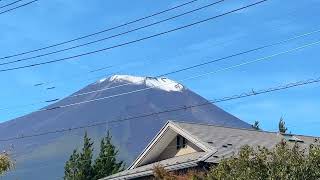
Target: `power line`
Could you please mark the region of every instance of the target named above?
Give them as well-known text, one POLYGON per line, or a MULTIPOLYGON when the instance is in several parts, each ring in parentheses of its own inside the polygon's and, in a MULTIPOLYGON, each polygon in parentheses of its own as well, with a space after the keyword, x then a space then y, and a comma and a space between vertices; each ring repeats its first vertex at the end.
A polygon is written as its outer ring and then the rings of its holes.
MULTIPOLYGON (((134 61, 129 63, 122 63, 111 65, 106 65, 102 67, 93 69, 85 72, 74 74, 67 78, 69 80, 76 79, 80 77, 81 77, 82 80, 83 75, 96 73, 102 71, 113 68, 118 67, 117 70, 118 71, 112 71, 112 73, 108 73, 107 75, 101 75, 97 77, 103 77, 111 75, 116 73, 120 73, 120 70, 122 70, 127 68, 129 68, 124 66, 135 66, 133 67, 140 66, 136 64, 138 63, 142 63, 147 64, 145 63, 149 63, 153 62, 149 59, 149 60, 138 61, 134 61)), ((42 82, 34 83, 33 86, 39 86, 46 85, 57 82, 62 82, 58 79, 54 79, 56 80, 52 80, 45 82, 46 81, 42 82)), ((96 80, 96 78, 87 78, 87 76, 85 80, 96 80)), ((168 60, 160 60, 162 61, 157 61, 160 62, 164 62, 168 60)), ((66 78, 63 78, 63 80, 66 80, 66 78)))
MULTIPOLYGON (((74 74, 69 77, 67 77, 67 80, 70 79, 82 79, 84 74, 89 74, 98 72, 111 68, 119 67, 123 67, 125 65, 130 65, 130 66, 134 63, 144 63, 142 64, 154 62, 154 58, 152 57, 153 58, 147 57, 149 58, 143 58, 146 60, 137 61, 133 61, 132 64, 130 59, 130 63, 123 63, 107 65, 103 65, 102 68, 96 68, 86 72, 82 72, 75 74, 74 74), (82 76, 80 77, 73 77, 75 76, 82 76)), ((62 82, 62 79, 57 79, 53 80, 40 82, 36 82, 31 85, 33 86, 40 86, 49 84, 57 82, 62 82)), ((230 43, 231 42, 235 41, 235 39, 240 39, 239 36, 238 38, 234 38, 230 40, 218 43, 214 43, 213 46, 218 46, 230 43)), ((278 28, 274 28, 280 26, 272 26, 271 30, 269 27, 268 32, 273 31, 274 31, 278 28)), ((292 24, 292 20, 287 23, 281 25, 283 26, 284 25, 288 25, 292 24)), ((164 60, 166 61, 162 61, 161 59, 161 63, 167 61, 171 60, 169 59, 164 60)), ((66 76, 65 78, 64 76, 63 81, 66 80, 66 76)), ((141 65, 134 65, 135 67, 141 65)), ((245 35, 248 37, 249 35, 250 34, 245 35)), ((275 18, 278 19, 279 17, 275 18)), ((126 66, 125 70, 127 68, 126 66)), ((282 15, 281 17, 283 17, 282 15)), ((244 38, 243 36, 242 38, 244 38)), ((158 60, 157 62, 159 62, 158 60)))
MULTIPOLYGON (((49 98, 51 99, 37 101, 32 103, 20 105, 5 107, 0 107, 0 111, 5 111, 13 109, 19 109, 27 107, 32 106, 43 104, 55 102, 60 100, 62 98, 49 98)), ((113 74, 114 73, 110 73, 105 76, 109 76, 113 74)), ((89 78, 86 80, 97 79, 95 78, 89 78)))
MULTIPOLYGON (((86 74, 96 73, 97 72, 109 69, 109 68, 122 67, 125 65, 129 65, 133 64, 131 62, 129 63, 124 63, 112 65, 105 65, 104 67, 93 69, 87 72, 84 72, 71 75, 72 76, 66 79, 82 79, 83 75, 86 74), (77 77, 80 76, 82 77, 77 77)), ((52 81, 34 83, 32 86, 40 86, 49 84, 57 82, 63 82, 59 79, 55 79, 57 80, 50 80, 52 81)), ((304 36, 303 35, 307 36, 309 34, 307 33, 311 34, 319 32, 320 30, 315 30, 310 32, 302 34, 291 38, 295 38, 298 39, 299 38, 298 36, 304 36)), ((132 62, 135 63, 142 63, 146 62, 148 63, 153 62, 149 59, 147 60, 138 61, 132 62)), ((230 41, 226 41, 218 44, 224 44, 230 41)), ((64 80, 66 80, 65 76, 63 79, 64 80)), ((162 61, 160 62, 164 62, 166 61, 162 61)), ((135 65, 138 66, 140 65, 135 65)), ((288 40, 290 40, 289 38, 288 40)), ((232 39, 231 41, 233 41, 232 39)))
POLYGON ((19 2, 24 1, 22 0, 18 0, 13 2, 12 2, 2 6, 0 6, 0 9, 13 5, 19 2))
MULTIPOLYGON (((253 90, 239 94, 231 96, 227 96, 219 99, 209 100, 209 101, 188 106, 181 106, 161 111, 143 114, 140 115, 117 119, 115 120, 109 121, 109 123, 118 123, 126 121, 153 116, 161 114, 169 113, 193 108, 198 107, 209 105, 216 103, 224 102, 237 99, 260 95, 291 88, 311 84, 319 83, 320 81, 320 77, 317 78, 304 80, 291 83, 274 87, 265 89, 257 90, 253 90)), ((42 132, 42 133, 26 135, 22 135, 18 137, 13 137, 5 139, 0 139, 1 142, 16 140, 35 137, 65 132, 81 129, 94 127, 104 125, 107 123, 104 120, 103 122, 99 122, 91 124, 75 127, 66 128, 57 130, 42 132)))
MULTIPOLYGON (((234 65, 219 69, 215 71, 208 72, 192 76, 182 79, 179 80, 179 82, 183 82, 185 81, 194 79, 209 75, 231 70, 243 66, 263 61, 268 60, 269 60, 274 57, 290 53, 296 51, 300 50, 316 45, 320 43, 320 41, 317 41, 310 43, 287 50, 283 51, 270 55, 259 58, 253 60, 247 61, 234 65)), ((80 105, 82 104, 95 102, 118 97, 131 94, 142 92, 148 90, 165 86, 176 83, 174 82, 168 82, 170 83, 165 83, 157 86, 144 88, 127 92, 117 94, 109 96, 106 96, 89 100, 72 103, 54 107, 41 109, 36 111, 36 112, 47 111, 55 110, 57 109, 80 105)), ((76 97, 85 95, 96 92, 104 91, 109 89, 116 88, 121 86, 123 85, 118 85, 120 86, 116 86, 112 87, 84 93, 78 94, 73 95, 69 97, 76 97)))
MULTIPOLYGON (((316 42, 309 43, 298 47, 277 53, 267 56, 248 61, 224 68, 222 68, 218 70, 205 73, 193 76, 192 76, 179 80, 179 82, 181 82, 201 77, 208 75, 215 74, 220 72, 227 71, 243 66, 254 63, 267 60, 277 56, 283 55, 292 52, 296 51, 316 45, 320 43, 320 41, 316 41, 316 42)), ((54 109, 63 108, 90 102, 98 101, 121 96, 140 92, 152 89, 157 88, 168 85, 173 84, 171 81, 170 83, 166 83, 158 86, 153 87, 149 87, 132 91, 127 92, 114 95, 95 99, 80 102, 61 106, 54 107, 54 109)), ((75 97, 84 95, 96 92, 102 91, 103 90, 98 90, 96 91, 91 91, 86 93, 76 94, 70 97, 75 97)), ((112 87, 108 88, 112 90, 112 87)), ((41 111, 46 110, 45 108, 41 111)), ((106 90, 107 88, 103 89, 106 90)))
POLYGON ((80 57, 89 55, 109 50, 132 44, 149 39, 150 39, 163 35, 173 32, 190 27, 221 17, 238 11, 257 5, 266 1, 268 0, 262 0, 257 2, 256 2, 227 12, 222 14, 218 15, 199 21, 176 28, 166 31, 149 36, 148 36, 138 39, 132 41, 128 41, 124 43, 104 48, 76 55, 58 59, 47 61, 44 62, 21 66, 10 68, 5 69, 1 69, 0 72, 12 71, 15 70, 29 68, 37 66, 59 62, 77 58, 80 57))
MULTIPOLYGON (((237 53, 220 58, 209 61, 202 63, 197 64, 192 66, 190 66, 176 70, 161 74, 156 76, 157 77, 161 77, 170 75, 195 68, 206 65, 221 61, 225 60, 238 56, 252 52, 260 50, 278 45, 283 44, 290 41, 297 39, 316 33, 320 32, 320 30, 316 30, 314 31, 313 31, 296 36, 293 37, 288 39, 273 43, 265 45, 255 48, 237 53)), ((108 89, 113 89, 133 84, 131 83, 127 83, 120 85, 106 88, 99 90, 86 92, 73 95, 74 97, 101 91, 110 90, 108 89)))
POLYGON ((120 25, 115 26, 110 28, 104 29, 100 31, 90 34, 79 37, 73 39, 58 43, 47 46, 40 48, 28 51, 2 57, 0 59, 1 60, 28 54, 39 51, 62 45, 66 44, 83 39, 97 35, 103 33, 120 28, 121 27, 122 27, 145 20, 158 15, 168 12, 196 2, 200 0, 192 0, 174 7, 158 12, 155 13, 141 18, 124 23, 120 25))
MULTIPOLYGON (((42 164, 39 164, 34 167, 20 168, 14 169, 14 171, 10 171, 6 173, 8 174, 12 174, 13 175, 18 172, 18 173, 22 171, 23 171, 24 175, 26 172, 25 170, 35 169, 35 168, 39 169, 40 168, 44 168, 48 167, 52 168, 52 164, 44 163, 40 163, 42 164)), ((11 158, 15 159, 21 155, 25 155, 27 153, 10 153, 9 156, 11 157, 12 155, 16 156, 11 158)), ((83 160, 79 159, 81 160, 77 160, 77 162, 86 162, 91 161, 93 164, 95 160, 83 160)), ((170 149, 175 149, 178 147, 175 145, 170 145, 166 147, 170 149)), ((56 164, 55 167, 65 166, 63 164, 59 163, 60 164, 56 164)), ((109 157, 115 157, 113 156, 102 156, 106 158, 109 157)), ((119 147, 124 146, 126 146, 126 144, 122 143, 125 145, 119 145, 119 147)), ((217 138, 217 140, 221 139, 223 138, 217 138)), ((62 178, 63 180, 63 177, 62 178)))
MULTIPOLYGON (((106 66, 106 67, 94 69, 86 72, 74 74, 74 75, 63 79, 65 80, 68 79, 66 80, 78 79, 80 75, 82 77, 80 78, 84 81, 89 80, 94 80, 100 77, 104 77, 107 75, 101 75, 93 77, 92 78, 86 77, 83 79, 82 79, 84 74, 91 74, 96 73, 96 72, 105 70, 110 68, 112 66, 106 66)), ((36 87, 39 86, 47 85, 51 84, 55 82, 59 82, 61 80, 57 79, 54 79, 56 80, 53 80, 45 82, 34 83, 32 86, 36 87)), ((115 73, 119 73, 121 71, 112 71, 115 73)), ((114 74, 112 73, 107 73, 110 74, 114 74)))
POLYGON ((28 5, 32 5, 31 4, 36 2, 40 0, 32 0, 34 1, 30 1, 26 3, 15 7, 4 11, 0 12, 0 15, 4 14, 17 9, 24 7, 28 5))
POLYGON ((100 42, 118 37, 143 29, 169 21, 183 16, 186 15, 199 11, 203 9, 208 8, 219 3, 223 2, 225 0, 222 0, 215 2, 186 12, 181 14, 176 15, 166 19, 149 24, 143 26, 127 31, 110 36, 100 39, 92 41, 78 45, 55 51, 50 52, 43 54, 38 55, 30 57, 6 62, 2 63, 0 63, 0 65, 6 65, 21 62, 29 60, 47 56, 63 52, 86 46, 100 42))

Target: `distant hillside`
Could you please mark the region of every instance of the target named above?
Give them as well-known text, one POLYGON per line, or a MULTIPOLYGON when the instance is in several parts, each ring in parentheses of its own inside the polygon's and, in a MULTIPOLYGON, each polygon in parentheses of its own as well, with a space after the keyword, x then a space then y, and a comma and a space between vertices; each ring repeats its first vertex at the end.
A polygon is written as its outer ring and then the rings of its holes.
MULTIPOLYGON (((186 106, 206 102, 206 100, 180 84, 165 78, 158 78, 138 77, 122 75, 116 75, 109 78, 103 79, 86 87, 72 95, 60 101, 45 108, 53 108, 58 106, 110 96, 150 87, 148 90, 107 99, 49 111, 35 112, 19 118, 0 124, 0 139, 4 139, 21 135, 26 135, 65 128, 81 126, 98 122, 105 121, 106 122, 152 112, 156 112, 180 106, 186 106), (110 89, 79 96, 74 95, 106 88, 110 89)), ((114 137, 115 144, 120 148, 121 157, 129 164, 143 149, 146 145, 168 119, 198 122, 208 122, 219 125, 247 128, 251 126, 212 104, 169 113, 160 114, 118 123, 88 128, 86 129, 98 145, 100 139, 104 136, 106 128, 110 128, 114 137)), ((16 170, 4 179, 62 179, 64 170, 63 167, 65 162, 74 148, 79 147, 82 141, 84 129, 79 130, 29 138, 7 142, 1 142, 0 147, 7 147, 13 145, 16 154, 17 164, 16 170)))

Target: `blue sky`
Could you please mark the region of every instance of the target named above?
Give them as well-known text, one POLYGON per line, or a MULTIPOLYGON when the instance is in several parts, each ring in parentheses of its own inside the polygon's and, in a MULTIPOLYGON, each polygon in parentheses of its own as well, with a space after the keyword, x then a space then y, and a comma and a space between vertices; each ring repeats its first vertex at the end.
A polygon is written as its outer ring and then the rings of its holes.
MULTIPOLYGON (((285 39, 301 34, 319 29, 317 22, 320 4, 318 0, 298 1, 285 0, 281 1, 270 0, 259 5, 184 30, 123 47, 63 62, 33 68, 1 73, 0 78, 1 85, 0 102, 0 107, 8 107, 51 99, 58 97, 64 97, 94 81, 110 73, 127 74, 142 76, 153 76, 187 66, 203 62, 285 39), (124 64, 128 65, 88 74, 86 72, 98 68, 110 65, 124 64), (45 86, 36 87, 32 84, 57 80, 45 86), (56 86, 54 90, 46 90, 46 87, 56 86)), ((110 27, 178 5, 187 1, 152 1, 148 0, 132 1, 119 0, 115 1, 81 0, 76 1, 66 0, 59 0, 49 1, 41 0, 35 4, 4 14, 0 15, 0 57, 41 47, 98 31, 110 27)), ((212 99, 237 94, 254 89, 266 88, 295 81, 320 77, 318 55, 319 57, 320 44, 305 49, 276 57, 267 61, 245 66, 229 71, 219 73, 188 81, 182 83, 186 86, 207 99, 212 99)), ((241 119, 251 123, 258 119, 263 129, 276 132, 279 119, 283 115, 290 132, 320 136, 319 108, 320 104, 320 97, 319 84, 314 84, 264 95, 221 103, 217 105, 241 119)), ((55 59, 122 43, 164 31, 226 12, 254 2, 254 0, 238 1, 226 0, 219 4, 198 12, 124 36, 67 52, 24 62, 0 67, 0 69, 55 59)), ((310 36, 281 45, 233 58, 227 61, 217 63, 172 75, 168 77, 177 80, 201 73, 212 71, 246 61, 266 56, 320 40, 320 34, 316 33, 310 36)), ((81 41, 69 44, 73 45, 115 34, 163 19, 214 2, 210 0, 199 0, 198 2, 144 21, 81 41)), ((40 108, 40 105, 0 112, 0 123, 40 108)))

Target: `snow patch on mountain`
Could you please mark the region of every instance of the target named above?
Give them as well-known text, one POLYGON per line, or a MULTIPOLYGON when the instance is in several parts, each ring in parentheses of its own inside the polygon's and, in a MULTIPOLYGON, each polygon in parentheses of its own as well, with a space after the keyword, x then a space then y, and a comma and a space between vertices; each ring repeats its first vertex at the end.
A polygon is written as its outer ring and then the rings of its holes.
POLYGON ((104 79, 101 79, 97 82, 101 83, 107 80, 107 78, 102 78, 104 79))
MULTIPOLYGON (((176 91, 174 92, 179 92, 183 91, 184 87, 183 85, 167 78, 163 77, 159 78, 155 77, 144 77, 125 75, 114 75, 107 79, 111 82, 130 83, 138 85, 145 85, 148 87, 154 88, 162 90, 169 92, 176 91)), ((107 80, 106 78, 99 80, 99 83, 101 83, 107 80)))

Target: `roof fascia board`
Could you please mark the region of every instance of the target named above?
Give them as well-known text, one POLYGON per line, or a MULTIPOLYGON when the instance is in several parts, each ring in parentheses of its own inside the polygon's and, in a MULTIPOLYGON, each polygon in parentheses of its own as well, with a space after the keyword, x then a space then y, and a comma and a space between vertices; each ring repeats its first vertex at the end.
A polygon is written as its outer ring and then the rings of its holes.
POLYGON ((168 129, 170 122, 169 120, 162 128, 158 133, 146 147, 142 152, 131 165, 128 169, 132 169, 135 168, 148 153, 150 150, 159 140, 168 129))
POLYGON ((173 122, 172 121, 168 121, 154 138, 143 151, 138 157, 132 164, 128 169, 133 169, 138 166, 141 161, 147 156, 152 149, 159 141, 163 136, 169 129, 169 128, 187 139, 204 151, 207 152, 211 153, 216 150, 214 150, 207 146, 202 142, 198 139, 193 136, 189 133, 184 130, 173 122))
MULTIPOLYGON (((121 175, 117 177, 109 178, 112 180, 125 179, 129 179, 142 177, 146 176, 151 175, 153 174, 153 170, 145 170, 147 171, 143 171, 129 174, 125 175, 121 175)), ((199 161, 189 161, 191 162, 187 162, 179 164, 168 165, 164 166, 165 169, 171 171, 177 170, 185 168, 197 166, 197 162, 199 161)))

